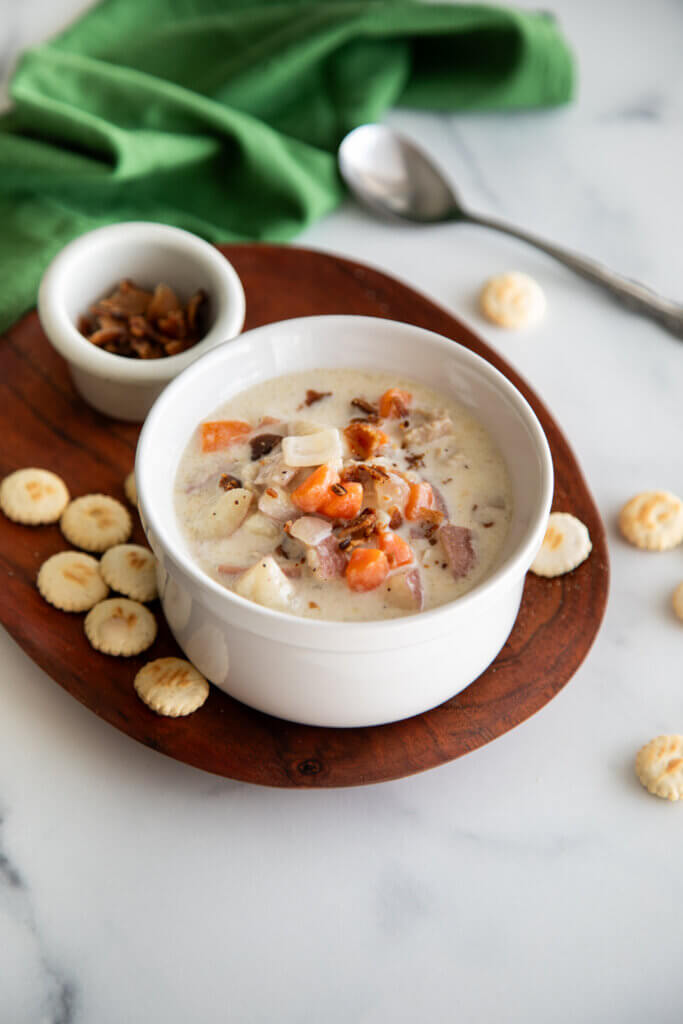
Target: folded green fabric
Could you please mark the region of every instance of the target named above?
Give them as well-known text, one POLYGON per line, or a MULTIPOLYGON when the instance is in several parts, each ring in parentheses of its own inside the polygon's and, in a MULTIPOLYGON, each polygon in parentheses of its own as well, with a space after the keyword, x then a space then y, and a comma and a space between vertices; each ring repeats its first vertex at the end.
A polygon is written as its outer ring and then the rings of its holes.
POLYGON ((148 219, 184 227, 212 241, 286 240, 339 203, 343 191, 335 166, 335 149, 344 134, 358 124, 375 120, 392 104, 443 111, 524 108, 567 102, 572 92, 573 68, 570 52, 551 16, 493 7, 415 3, 407 0, 106 0, 55 40, 24 54, 9 86, 13 107, 0 122, 0 253, 4 279, 0 295, 0 330, 33 304, 41 273, 54 254, 72 237, 99 225, 127 219, 148 219))

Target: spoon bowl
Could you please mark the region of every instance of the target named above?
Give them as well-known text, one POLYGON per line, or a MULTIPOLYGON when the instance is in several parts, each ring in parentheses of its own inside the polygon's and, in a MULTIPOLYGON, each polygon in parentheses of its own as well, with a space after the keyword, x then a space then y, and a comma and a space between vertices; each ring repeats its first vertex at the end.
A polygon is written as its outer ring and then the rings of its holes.
POLYGON ((386 126, 378 124, 367 124, 354 129, 342 141, 338 154, 340 172, 351 192, 365 204, 380 213, 389 213, 401 218, 419 223, 433 223, 459 217, 460 211, 455 194, 441 172, 418 147, 386 126))

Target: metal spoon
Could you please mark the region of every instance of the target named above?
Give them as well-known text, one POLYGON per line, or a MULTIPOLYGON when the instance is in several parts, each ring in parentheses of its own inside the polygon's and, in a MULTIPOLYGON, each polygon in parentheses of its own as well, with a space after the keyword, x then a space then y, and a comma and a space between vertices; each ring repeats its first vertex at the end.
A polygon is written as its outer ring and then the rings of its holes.
POLYGON ((474 214, 464 208, 459 198, 440 170, 412 143, 388 127, 376 123, 357 127, 343 139, 338 152, 338 161, 341 174, 352 193, 362 202, 377 212, 424 224, 453 220, 465 221, 502 231, 532 245, 550 255, 583 277, 606 288, 625 306, 654 319, 678 337, 683 337, 683 306, 658 295, 644 285, 610 271, 599 263, 547 242, 527 232, 499 220, 474 214))

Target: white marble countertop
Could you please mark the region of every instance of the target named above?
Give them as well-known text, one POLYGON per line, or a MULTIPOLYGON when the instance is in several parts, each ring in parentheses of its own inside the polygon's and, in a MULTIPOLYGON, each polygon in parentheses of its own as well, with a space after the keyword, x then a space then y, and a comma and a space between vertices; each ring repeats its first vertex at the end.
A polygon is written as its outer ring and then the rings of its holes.
MULTIPOLYGON (((460 761, 411 779, 357 790, 310 792, 271 791, 215 778, 157 755, 106 725, 49 680, 4 634, 0 638, 0 1018, 1 1024, 120 1024, 125 1021, 368 1024, 429 1021, 470 1023, 680 1022, 683 807, 649 797, 634 777, 633 758, 640 745, 661 732, 683 732, 682 627, 669 610, 670 592, 683 577, 683 551, 648 556, 626 546, 614 528, 615 512, 632 492, 653 486, 683 492, 682 446, 683 345, 531 249, 481 229, 453 225, 413 231, 376 222, 349 203, 301 237, 300 242, 364 260, 409 281, 464 318, 524 374, 553 410, 575 447, 609 529, 613 584, 605 623, 589 659, 562 693, 530 721, 460 761), (544 323, 531 333, 506 333, 483 323, 473 300, 483 278, 508 267, 528 271, 543 284, 550 308, 544 323)), ((680 299, 683 276, 681 5, 675 2, 551 0, 580 58, 581 80, 578 102, 563 110, 506 117, 393 113, 390 120, 420 140, 452 173, 470 203, 581 250, 680 299)), ((55 30, 84 5, 80 0, 2 2, 4 57, 55 30)))

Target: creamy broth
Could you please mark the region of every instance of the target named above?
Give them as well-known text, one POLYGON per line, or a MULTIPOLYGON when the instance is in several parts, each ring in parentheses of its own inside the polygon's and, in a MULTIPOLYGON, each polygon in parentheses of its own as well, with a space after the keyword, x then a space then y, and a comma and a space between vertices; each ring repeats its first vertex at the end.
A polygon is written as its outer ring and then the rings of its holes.
POLYGON ((176 513, 191 553, 203 570, 220 584, 262 604, 310 618, 352 621, 392 618, 431 609, 462 596, 491 571, 500 555, 512 512, 511 484, 504 460, 489 435, 465 407, 414 380, 383 373, 335 369, 292 374, 264 382, 228 400, 199 425, 182 456, 175 484, 176 513), (316 450, 327 447, 319 459, 334 470, 334 486, 324 501, 339 490, 337 504, 302 509, 292 501, 310 502, 309 480, 317 469, 316 450), (363 487, 359 512, 371 509, 363 522, 328 512, 358 495, 363 487), (407 406, 399 397, 387 417, 377 415, 379 398, 393 388, 410 394, 407 406), (390 566, 388 574, 370 590, 351 589, 375 581, 364 567, 366 557, 380 576, 390 566), (364 422, 354 450, 344 432, 353 418, 364 422), (386 440, 374 453, 363 456, 363 446, 379 430, 386 440), (350 559, 364 569, 357 575, 347 566, 350 559), (242 428, 216 426, 223 421, 243 423, 242 428), (312 533, 305 544, 294 535, 312 533), (290 465, 307 459, 306 451, 312 451, 307 465, 290 465), (386 545, 386 558, 373 552, 386 545), (316 543, 315 530, 328 535, 316 543), (413 560, 395 565, 396 560, 411 556, 413 560), (395 533, 409 548, 390 538, 395 533), (353 554, 371 548, 370 556, 353 554))

